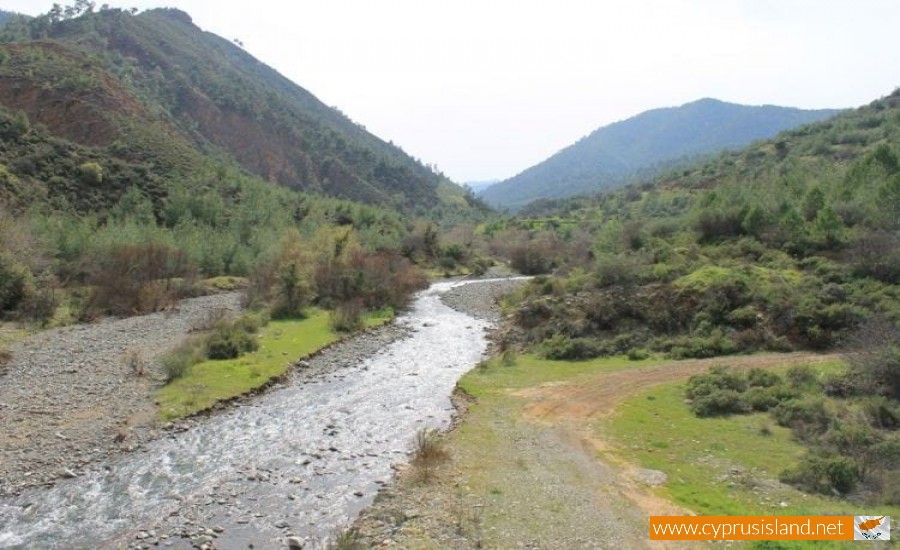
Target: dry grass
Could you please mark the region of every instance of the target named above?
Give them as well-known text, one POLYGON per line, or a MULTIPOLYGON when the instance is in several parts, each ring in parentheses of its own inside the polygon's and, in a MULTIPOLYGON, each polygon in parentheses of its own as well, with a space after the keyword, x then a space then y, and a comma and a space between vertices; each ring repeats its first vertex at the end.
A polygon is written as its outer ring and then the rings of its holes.
POLYGON ((414 457, 412 463, 419 474, 420 479, 424 482, 430 481, 433 474, 434 468, 449 458, 449 454, 445 448, 444 441, 439 431, 435 429, 423 428, 417 432, 415 439, 414 457))

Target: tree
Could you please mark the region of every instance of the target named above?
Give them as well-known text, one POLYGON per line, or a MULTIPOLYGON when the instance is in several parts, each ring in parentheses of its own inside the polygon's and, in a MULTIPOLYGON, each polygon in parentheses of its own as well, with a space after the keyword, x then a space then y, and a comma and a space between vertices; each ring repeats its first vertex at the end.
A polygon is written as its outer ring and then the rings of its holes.
POLYGON ((815 227, 818 237, 822 240, 824 245, 828 247, 835 247, 843 241, 845 232, 845 227, 843 222, 831 205, 827 205, 819 211, 815 221, 815 227))

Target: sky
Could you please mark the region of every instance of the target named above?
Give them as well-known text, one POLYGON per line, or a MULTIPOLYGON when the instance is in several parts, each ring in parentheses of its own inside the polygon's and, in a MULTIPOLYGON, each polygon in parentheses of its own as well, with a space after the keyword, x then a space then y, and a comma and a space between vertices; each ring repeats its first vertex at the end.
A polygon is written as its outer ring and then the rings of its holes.
MULTIPOLYGON (((247 51, 374 133, 459 182, 508 178, 541 161, 600 127, 654 108, 679 105, 705 97, 752 105, 769 104, 807 108, 859 107, 900 87, 900 2, 893 0, 304 0, 287 1, 261 0, 108 0, 112 7, 177 7, 189 13, 200 28, 243 43, 247 51)), ((2 9, 35 15, 49 11, 53 1, 0 0, 2 9)))

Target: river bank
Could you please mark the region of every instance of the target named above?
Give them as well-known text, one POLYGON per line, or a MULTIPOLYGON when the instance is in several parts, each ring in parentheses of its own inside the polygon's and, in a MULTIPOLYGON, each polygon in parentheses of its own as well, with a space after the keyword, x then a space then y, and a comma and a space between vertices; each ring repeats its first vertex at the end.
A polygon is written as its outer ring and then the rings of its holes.
POLYGON ((51 489, 24 489, 22 497, 0 503, 0 517, 12 527, 0 536, 7 545, 38 543, 52 547, 67 524, 76 520, 96 527, 98 540, 110 540, 103 533, 126 532, 113 546, 184 543, 209 537, 233 541, 284 542, 290 534, 323 541, 364 507, 391 476, 391 466, 405 462, 411 436, 420 422, 445 426, 453 410, 447 397, 458 376, 477 362, 484 348, 484 323, 452 312, 436 298, 454 285, 444 282, 440 288, 418 300, 413 310, 391 328, 345 341, 310 361, 285 382, 256 397, 219 414, 195 420, 191 429, 167 431, 140 445, 140 452, 106 456, 51 489), (317 522, 290 518, 317 511, 317 522))

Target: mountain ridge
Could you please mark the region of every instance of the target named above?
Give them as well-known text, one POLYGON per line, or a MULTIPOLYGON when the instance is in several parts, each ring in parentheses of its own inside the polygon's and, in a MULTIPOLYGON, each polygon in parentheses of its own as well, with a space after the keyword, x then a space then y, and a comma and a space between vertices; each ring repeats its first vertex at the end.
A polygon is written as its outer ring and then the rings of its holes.
MULTIPOLYGON (((117 9, 101 9, 70 18, 53 18, 50 14, 17 22, 4 28, 0 70, 0 102, 14 112, 19 110, 57 135, 84 145, 107 148, 116 156, 134 159, 175 156, 210 157, 229 160, 266 180, 300 190, 422 213, 435 209, 470 208, 471 202, 465 192, 392 144, 388 144, 228 40, 196 27, 187 12, 165 8, 136 13, 117 9)), ((154 163, 160 171, 169 169, 165 161, 154 163)))
POLYGON ((723 150, 747 145, 753 141, 773 136, 782 131, 832 116, 841 111, 832 109, 806 110, 768 105, 746 106, 710 98, 703 98, 677 107, 667 107, 650 110, 629 118, 601 127, 538 164, 483 191, 479 196, 492 206, 517 209, 534 200, 544 198, 561 198, 599 191, 626 184, 633 176, 656 172, 686 158, 710 154, 723 150))

